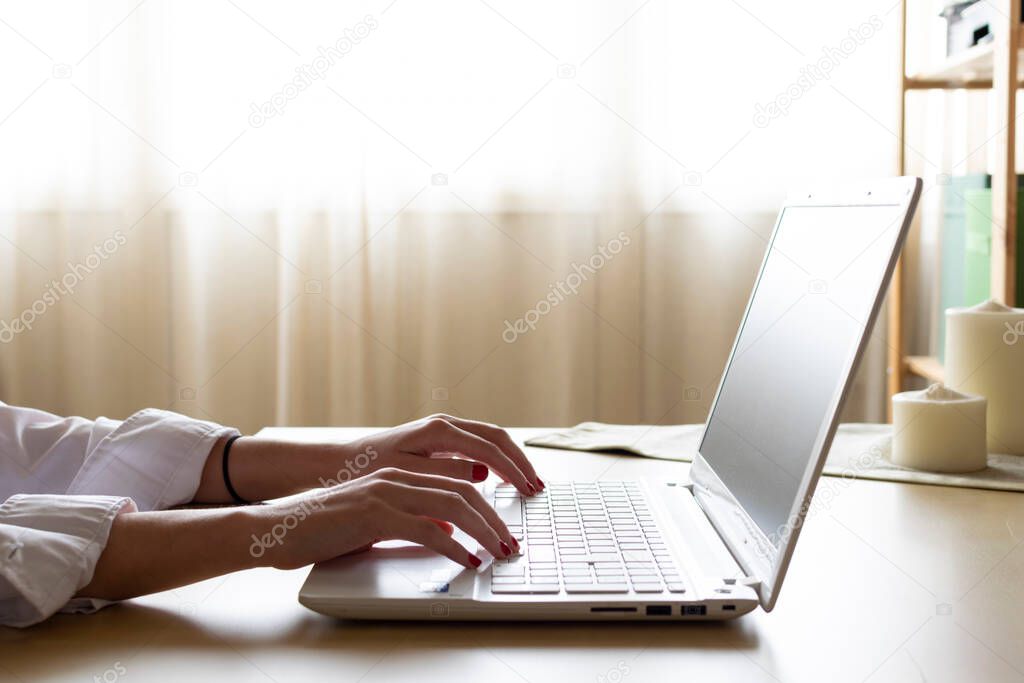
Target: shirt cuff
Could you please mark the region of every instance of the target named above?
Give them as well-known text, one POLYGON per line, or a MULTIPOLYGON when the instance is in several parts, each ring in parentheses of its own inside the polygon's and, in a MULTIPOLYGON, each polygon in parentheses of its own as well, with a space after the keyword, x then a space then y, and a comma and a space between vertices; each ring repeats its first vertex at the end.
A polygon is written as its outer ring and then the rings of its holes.
POLYGON ((190 502, 196 493, 206 460, 213 446, 220 438, 239 434, 238 430, 158 409, 147 409, 135 413, 101 441, 85 461, 69 487, 68 494, 103 495, 128 495, 134 500, 139 510, 156 510, 190 502))
POLYGON ((71 602, 75 594, 92 579, 96 564, 107 542, 112 522, 120 512, 134 510, 134 502, 127 497, 102 496, 14 495, 0 506, 0 605, 0 624, 22 627, 40 622, 61 609, 99 608, 103 603, 95 602, 88 605, 71 602))

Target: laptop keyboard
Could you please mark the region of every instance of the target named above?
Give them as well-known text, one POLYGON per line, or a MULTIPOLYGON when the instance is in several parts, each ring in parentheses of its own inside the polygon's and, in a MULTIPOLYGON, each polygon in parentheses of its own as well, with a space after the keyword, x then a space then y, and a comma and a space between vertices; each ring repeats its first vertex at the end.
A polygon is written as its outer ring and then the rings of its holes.
POLYGON ((499 485, 495 491, 494 507, 516 537, 523 538, 523 554, 494 561, 491 568, 491 593, 570 594, 685 593, 684 580, 655 522, 642 488, 636 482, 567 482, 550 484, 544 491, 530 498, 522 498, 510 484, 499 485))

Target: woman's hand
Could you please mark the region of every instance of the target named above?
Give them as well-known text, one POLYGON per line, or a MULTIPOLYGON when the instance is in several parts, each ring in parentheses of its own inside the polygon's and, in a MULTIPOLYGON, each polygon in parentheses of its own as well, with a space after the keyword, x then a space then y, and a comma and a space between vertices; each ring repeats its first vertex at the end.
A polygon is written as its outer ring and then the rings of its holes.
MULTIPOLYGON (((531 495, 544 488, 544 484, 523 452, 502 428, 490 424, 439 414, 383 431, 349 443, 312 443, 281 441, 254 436, 237 439, 231 448, 228 468, 234 488, 246 499, 254 501, 281 497, 302 491, 350 482, 385 468, 394 468, 416 473, 437 475, 473 482, 483 481, 491 470, 525 495, 531 495)), ((222 463, 224 444, 224 439, 211 449, 194 502, 232 502, 223 484, 222 463)))
POLYGON ((506 557, 519 549, 519 543, 473 484, 452 478, 387 468, 344 484, 308 492, 266 505, 122 513, 113 521, 107 542, 90 582, 78 592, 77 596, 117 600, 169 589, 235 571, 260 566, 295 568, 368 548, 377 541, 399 539, 419 543, 468 568, 479 566, 482 560, 451 537, 452 525, 458 526, 495 557, 506 557))
POLYGON ((508 557, 519 549, 519 542, 473 484, 448 477, 407 471, 389 467, 347 483, 298 495, 254 510, 259 517, 249 553, 277 568, 288 569, 367 549, 378 541, 405 540, 423 545, 467 568, 479 566, 482 560, 451 537, 452 525, 458 526, 496 558, 508 557))
POLYGON ((386 467, 477 482, 487 479, 488 470, 493 471, 525 495, 532 495, 545 486, 523 452, 502 428, 493 425, 441 414, 437 414, 363 438, 342 447, 349 453, 337 474, 338 483, 386 467), (360 469, 360 462, 366 465, 360 469))

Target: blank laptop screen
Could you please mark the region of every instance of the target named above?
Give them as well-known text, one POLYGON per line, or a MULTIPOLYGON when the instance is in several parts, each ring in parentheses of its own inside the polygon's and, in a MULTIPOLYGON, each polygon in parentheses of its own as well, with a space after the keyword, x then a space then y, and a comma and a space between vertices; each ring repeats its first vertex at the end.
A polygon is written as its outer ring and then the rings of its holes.
POLYGON ((767 537, 778 546, 810 462, 816 456, 815 445, 831 424, 833 406, 862 336, 901 227, 903 213, 898 205, 886 206, 799 206, 785 208, 769 251, 701 443, 700 453, 767 537))

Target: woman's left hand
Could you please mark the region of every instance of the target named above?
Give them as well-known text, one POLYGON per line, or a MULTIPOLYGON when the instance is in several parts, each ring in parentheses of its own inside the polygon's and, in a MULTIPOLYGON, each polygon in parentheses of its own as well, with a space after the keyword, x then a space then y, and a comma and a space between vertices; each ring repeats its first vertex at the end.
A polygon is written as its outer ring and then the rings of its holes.
POLYGON ((525 495, 532 495, 545 487, 523 450, 515 444, 506 431, 495 425, 441 414, 435 414, 343 445, 345 453, 335 473, 324 484, 337 484, 388 467, 419 473, 437 475, 474 482, 484 481, 491 470, 525 495))
MULTIPOLYGON (((385 467, 473 482, 483 481, 491 471, 513 485, 524 495, 532 495, 546 487, 526 456, 503 429, 491 424, 440 414, 436 414, 346 443, 324 442, 317 443, 282 441, 255 436, 238 438, 230 448, 228 470, 233 486, 239 495, 250 501, 278 498, 314 488, 326 488, 360 478, 385 467)), ((209 454, 193 503, 233 502, 224 484, 222 463, 225 440, 221 440, 209 454)))

